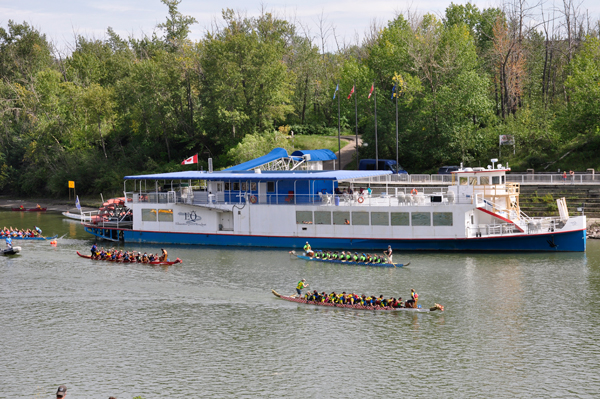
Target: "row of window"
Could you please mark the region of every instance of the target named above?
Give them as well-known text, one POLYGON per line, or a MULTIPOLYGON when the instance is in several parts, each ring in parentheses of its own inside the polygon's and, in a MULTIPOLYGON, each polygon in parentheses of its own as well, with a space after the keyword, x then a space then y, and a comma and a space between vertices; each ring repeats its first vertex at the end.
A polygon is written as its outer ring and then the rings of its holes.
MULTIPOLYGON (((249 191, 257 192, 257 182, 249 182, 249 186, 247 182, 225 182, 224 187, 225 191, 248 191, 248 186, 250 189, 249 191)), ((275 181, 267 181, 267 192, 275 192, 275 181)), ((217 191, 221 191, 220 184, 222 183, 217 183, 217 191)))
POLYGON ((449 226, 453 226, 453 217, 452 212, 362 212, 302 211, 296 211, 296 224, 303 224, 334 225, 359 225, 363 226, 367 225, 380 226, 432 226, 449 226))
MULTIPOLYGON (((459 177, 459 185, 478 185, 478 177, 474 176, 470 177, 459 177)), ((505 176, 504 175, 500 176, 492 176, 491 179, 493 185, 505 184, 505 176)), ((490 176, 479 176, 479 185, 490 185, 490 176)))
POLYGON ((173 222, 173 209, 142 209, 142 221, 146 221, 155 222, 157 221, 162 222, 173 222))

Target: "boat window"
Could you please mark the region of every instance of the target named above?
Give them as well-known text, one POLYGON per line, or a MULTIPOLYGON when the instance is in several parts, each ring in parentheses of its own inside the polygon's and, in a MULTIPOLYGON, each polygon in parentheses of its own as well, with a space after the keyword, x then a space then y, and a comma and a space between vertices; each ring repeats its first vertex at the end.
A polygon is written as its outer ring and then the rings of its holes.
POLYGON ((392 212, 391 215, 391 225, 394 226, 408 226, 410 225, 410 221, 409 212, 392 212))
POLYGON ((221 182, 217 182, 216 184, 217 190, 218 192, 222 192, 223 190, 223 183, 221 182))
POLYGON ((250 190, 253 191, 257 191, 257 183, 255 182, 251 182, 250 186, 250 190))
POLYGON ((313 224, 313 218, 312 211, 296 211, 296 223, 299 224, 313 224))
POLYGON ((269 182, 267 182, 267 192, 274 192, 275 190, 275 182, 271 181, 269 182))
POLYGON ((352 224, 355 225, 369 225, 369 213, 367 212, 352 212, 352 224))
POLYGON ((489 176, 481 176, 480 179, 480 185, 488 185, 489 183, 489 176))
POLYGON ((411 225, 414 226, 431 226, 431 213, 427 212, 413 212, 411 215, 411 225))
POLYGON ((336 225, 349 225, 350 223, 350 212, 333 212, 333 224, 336 225))
POLYGON ((228 191, 232 188, 230 188, 230 183, 228 182, 227 181, 224 185, 226 191, 228 191))
POLYGON ((450 212, 433 212, 433 226, 453 226, 453 214, 450 212))
POLYGON ((469 185, 477 185, 477 177, 469 177, 469 185))
POLYGON ((389 226, 389 214, 386 212, 372 212, 371 215, 371 225, 384 226, 389 226))
POLYGON ((505 182, 505 176, 504 175, 502 176, 501 177, 502 184, 506 183, 505 182))
POLYGON ((492 176, 492 184, 500 184, 500 177, 498 176, 492 176))
POLYGON ((157 219, 157 213, 156 209, 142 209, 142 221, 151 221, 155 222, 157 219))
POLYGON ((241 191, 247 191, 247 182, 242 182, 241 189, 241 191))
POLYGON ((158 221, 161 222, 173 222, 173 210, 171 209, 159 209, 158 212, 158 221))
POLYGON ((316 224, 320 224, 331 225, 331 212, 319 211, 315 211, 314 214, 314 223, 316 224))
POLYGON ((233 185, 233 190, 235 191, 239 191, 240 189, 240 184, 239 182, 235 182, 231 185, 233 185))
POLYGON ((459 184, 462 185, 467 185, 468 183, 468 178, 466 177, 460 177, 459 180, 459 184))

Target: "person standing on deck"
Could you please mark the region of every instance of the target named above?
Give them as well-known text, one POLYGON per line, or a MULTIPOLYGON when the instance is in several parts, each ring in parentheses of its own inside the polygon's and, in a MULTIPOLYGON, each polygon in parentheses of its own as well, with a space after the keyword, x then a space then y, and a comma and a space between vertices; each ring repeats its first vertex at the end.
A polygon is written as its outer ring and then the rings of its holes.
POLYGON ((307 284, 305 279, 302 279, 298 284, 296 290, 299 298, 303 297, 302 296, 302 289, 306 288, 310 285, 307 284))
POLYGON ((388 245, 388 248, 384 253, 387 257, 390 264, 392 264, 393 263, 392 258, 392 250, 391 245, 388 245))
POLYGON ((162 262, 167 261, 167 256, 168 254, 166 250, 161 248, 162 254, 163 255, 159 258, 160 259, 158 260, 162 262))

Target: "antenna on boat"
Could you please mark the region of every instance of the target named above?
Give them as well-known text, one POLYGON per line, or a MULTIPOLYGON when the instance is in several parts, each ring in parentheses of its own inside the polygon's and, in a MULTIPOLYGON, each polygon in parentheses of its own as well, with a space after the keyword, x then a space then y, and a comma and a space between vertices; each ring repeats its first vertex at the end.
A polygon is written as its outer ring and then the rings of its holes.
POLYGON ((493 158, 492 160, 491 158, 492 165, 492 169, 495 169, 495 167, 494 163, 498 162, 498 159, 497 158, 493 158))

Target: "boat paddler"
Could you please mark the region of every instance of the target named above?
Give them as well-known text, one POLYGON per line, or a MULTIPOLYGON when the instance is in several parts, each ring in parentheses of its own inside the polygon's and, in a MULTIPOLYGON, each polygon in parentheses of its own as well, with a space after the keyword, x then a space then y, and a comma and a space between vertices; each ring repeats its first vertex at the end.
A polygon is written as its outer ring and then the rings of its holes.
POLYGON ((302 279, 298 284, 296 290, 299 298, 303 297, 302 296, 302 289, 306 288, 310 285, 307 284, 305 279, 302 279))
POLYGON ((159 261, 163 262, 167 260, 167 256, 168 254, 166 250, 161 248, 162 254, 162 255, 159 259, 159 261))

